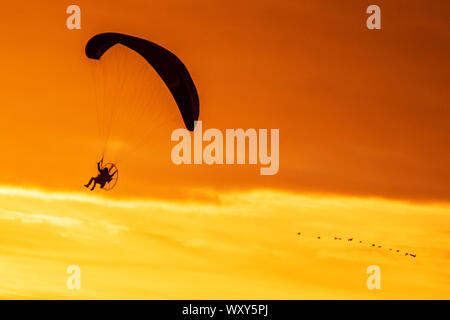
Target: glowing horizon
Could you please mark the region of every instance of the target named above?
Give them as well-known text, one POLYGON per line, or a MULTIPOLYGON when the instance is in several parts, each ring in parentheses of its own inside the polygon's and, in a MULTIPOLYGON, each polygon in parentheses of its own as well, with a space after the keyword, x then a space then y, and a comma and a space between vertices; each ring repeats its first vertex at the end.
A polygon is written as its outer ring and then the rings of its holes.
POLYGON ((450 262, 446 254, 449 243, 444 223, 449 210, 446 206, 408 204, 399 202, 356 198, 305 196, 267 190, 216 194, 214 202, 139 199, 115 200, 89 194, 35 190, 18 187, 0 186, 0 214, 2 241, 0 252, 3 260, 1 276, 2 286, 0 296, 4 298, 97 298, 152 299, 224 298, 294 299, 301 298, 343 298, 445 298, 449 292, 446 283, 450 262), (372 292, 365 288, 365 268, 370 264, 382 265, 384 290, 372 292), (82 290, 74 292, 66 288, 66 267, 71 264, 80 265, 82 272, 82 290), (363 244, 332 240, 335 235, 364 239, 363 244), (370 248, 371 241, 383 245, 383 249, 370 248), (387 251, 388 246, 401 250, 400 254, 387 251), (415 252, 416 258, 402 256, 405 252, 415 252), (297 267, 303 271, 295 275, 292 273, 297 267), (405 288, 412 287, 417 290, 406 293, 405 288), (407 223, 403 218, 406 214, 411 218, 407 223), (425 226, 422 221, 426 216, 429 221, 425 226))

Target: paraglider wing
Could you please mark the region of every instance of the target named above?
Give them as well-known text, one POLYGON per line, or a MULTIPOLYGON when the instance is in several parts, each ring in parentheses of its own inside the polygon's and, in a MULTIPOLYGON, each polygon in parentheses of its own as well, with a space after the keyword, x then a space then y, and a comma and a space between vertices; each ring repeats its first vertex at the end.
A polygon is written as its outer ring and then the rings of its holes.
POLYGON ((116 33, 101 33, 91 38, 86 45, 85 52, 88 58, 99 60, 105 52, 114 45, 119 44, 123 45, 140 54, 156 71, 169 89, 178 106, 187 129, 191 131, 194 130, 194 121, 198 120, 199 114, 199 100, 196 88, 190 75, 187 69, 181 61, 174 54, 162 47, 149 41, 128 35, 116 33))

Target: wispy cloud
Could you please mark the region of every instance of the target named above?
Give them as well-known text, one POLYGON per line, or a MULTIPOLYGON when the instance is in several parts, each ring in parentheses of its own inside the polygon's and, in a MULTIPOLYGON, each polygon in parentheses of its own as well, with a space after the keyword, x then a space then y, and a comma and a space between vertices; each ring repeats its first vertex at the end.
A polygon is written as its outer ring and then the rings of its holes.
POLYGON ((56 217, 48 215, 42 214, 35 214, 6 210, 0 208, 0 219, 14 220, 17 219, 24 223, 48 223, 52 225, 70 227, 68 226, 78 225, 82 223, 80 220, 72 218, 66 217, 56 217))
POLYGON ((177 201, 154 199, 114 199, 87 193, 58 192, 9 186, 0 186, 0 232, 2 236, 0 274, 5 296, 21 295, 26 297, 133 298, 339 298, 349 297, 370 298, 371 294, 365 288, 365 269, 370 263, 382 266, 385 290, 376 297, 446 297, 449 291, 446 280, 450 266, 448 254, 449 239, 446 224, 450 209, 444 206, 412 204, 375 199, 315 196, 266 190, 256 190, 249 192, 216 193, 210 190, 203 190, 197 200, 177 201), (77 264, 82 268, 84 277, 82 290, 76 294, 65 287, 65 269, 70 264, 77 264), (335 235, 364 240, 364 243, 332 240, 335 235), (403 252, 415 251, 417 258, 405 257, 403 252), (216 201, 201 201, 208 192, 216 201), (377 242, 383 249, 373 249, 368 242, 377 242), (402 254, 388 251, 389 247, 402 249, 402 254), (412 287, 416 290, 404 290, 412 287))

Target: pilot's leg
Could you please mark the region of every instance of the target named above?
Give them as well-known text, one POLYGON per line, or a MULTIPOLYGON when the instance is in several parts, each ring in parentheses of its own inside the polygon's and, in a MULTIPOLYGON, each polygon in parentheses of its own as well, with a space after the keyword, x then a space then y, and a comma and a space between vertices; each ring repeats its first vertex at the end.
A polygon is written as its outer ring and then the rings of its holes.
POLYGON ((95 179, 93 176, 89 181, 88 184, 87 184, 84 186, 88 188, 90 185, 95 179))
POLYGON ((90 188, 91 191, 94 190, 97 183, 97 182, 94 178, 94 183, 91 189, 90 188))

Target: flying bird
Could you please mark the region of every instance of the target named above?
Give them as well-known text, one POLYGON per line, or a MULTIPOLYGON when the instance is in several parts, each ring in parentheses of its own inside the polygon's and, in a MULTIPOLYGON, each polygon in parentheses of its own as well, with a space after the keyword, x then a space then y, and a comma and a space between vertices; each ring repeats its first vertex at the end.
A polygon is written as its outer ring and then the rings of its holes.
MULTIPOLYGON (((383 247, 380 245, 378 245, 372 242, 371 247, 377 247, 381 249, 383 247)), ((411 255, 410 256, 415 258, 416 256, 415 254, 409 253, 405 253, 405 256, 411 255)), ((389 248, 389 251, 393 251, 394 249, 398 254, 400 251, 400 249, 395 249, 389 248)), ((342 240, 342 238, 341 237, 333 236, 334 240, 342 240)), ((353 238, 347 238, 347 241, 352 241, 355 239, 353 238)), ((321 237, 322 236, 316 236, 320 241, 321 237)), ((301 232, 297 232, 297 235, 301 235, 301 232)), ((361 240, 359 240, 359 243, 363 243, 363 241, 361 240)))

